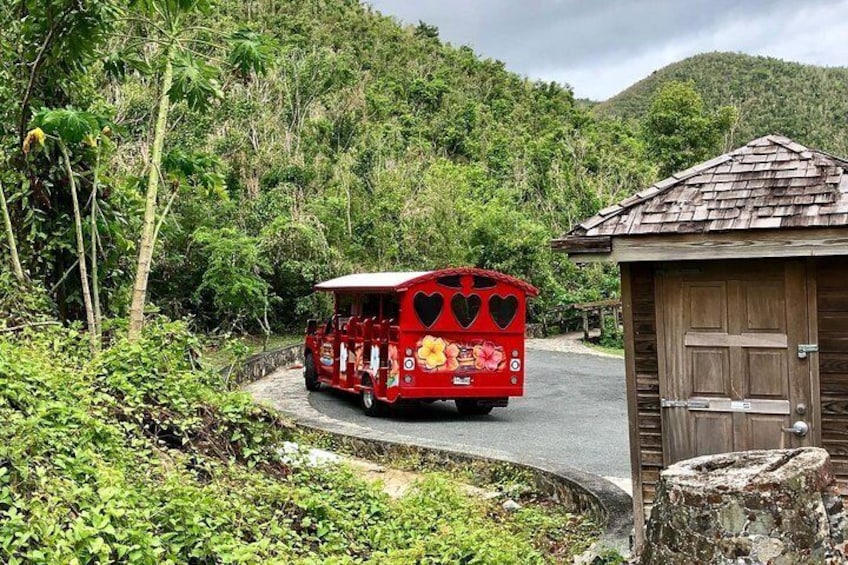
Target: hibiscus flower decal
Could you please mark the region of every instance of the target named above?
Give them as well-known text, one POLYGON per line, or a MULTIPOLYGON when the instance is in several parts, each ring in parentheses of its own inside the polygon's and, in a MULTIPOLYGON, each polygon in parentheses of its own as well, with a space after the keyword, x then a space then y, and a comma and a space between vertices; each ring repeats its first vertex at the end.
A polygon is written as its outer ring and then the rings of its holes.
POLYGON ((388 349, 389 368, 387 382, 387 387, 394 387, 399 385, 399 380, 400 366, 398 353, 398 349, 396 345, 390 345, 388 349))
POLYGON ((362 344, 358 344, 355 349, 355 358, 354 365, 356 370, 360 371, 364 369, 364 347, 362 344))
POLYGON ((424 362, 426 368, 431 370, 440 367, 446 363, 447 357, 445 353, 446 345, 445 341, 441 338, 434 337, 428 335, 423 338, 420 347, 418 348, 417 355, 420 360, 424 362))
POLYGON ((460 350, 459 346, 455 343, 450 343, 445 349, 446 362, 445 367, 445 371, 452 371, 456 370, 459 366, 459 360, 460 350))
POLYGON ((390 363, 389 374, 399 374, 400 370, 400 366, 398 353, 398 349, 396 345, 390 345, 388 349, 388 358, 390 363))
POLYGON ((489 341, 485 341, 480 345, 474 346, 473 353, 475 360, 475 367, 479 370, 498 371, 505 358, 504 353, 502 348, 489 341))

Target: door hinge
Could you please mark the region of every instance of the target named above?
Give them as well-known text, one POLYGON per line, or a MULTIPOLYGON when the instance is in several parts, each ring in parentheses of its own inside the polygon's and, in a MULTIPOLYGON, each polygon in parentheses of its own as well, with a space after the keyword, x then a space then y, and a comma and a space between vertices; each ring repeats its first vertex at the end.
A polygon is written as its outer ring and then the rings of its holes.
POLYGON ((808 353, 817 352, 820 350, 818 344, 798 344, 798 358, 803 359, 808 357, 808 353))
POLYGON ((710 404, 708 400, 701 399, 679 400, 663 399, 661 401, 661 408, 677 408, 700 409, 708 409, 710 404))

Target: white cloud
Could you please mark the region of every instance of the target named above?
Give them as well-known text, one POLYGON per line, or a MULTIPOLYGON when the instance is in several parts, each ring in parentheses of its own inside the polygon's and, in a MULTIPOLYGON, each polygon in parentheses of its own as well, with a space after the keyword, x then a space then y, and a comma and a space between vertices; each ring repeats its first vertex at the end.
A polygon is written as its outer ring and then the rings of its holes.
POLYGON ((790 0, 655 0, 648 1, 596 0, 590 2, 575 0, 433 0, 414 2, 407 0, 370 0, 372 5, 407 22, 415 23, 420 19, 439 26, 441 38, 456 44, 472 45, 482 56, 500 59, 512 70, 530 77, 570 84, 578 97, 605 99, 661 67, 691 55, 712 51, 735 51, 821 65, 840 66, 848 64, 848 34, 844 32, 848 11, 848 0, 816 0, 800 3, 790 0))

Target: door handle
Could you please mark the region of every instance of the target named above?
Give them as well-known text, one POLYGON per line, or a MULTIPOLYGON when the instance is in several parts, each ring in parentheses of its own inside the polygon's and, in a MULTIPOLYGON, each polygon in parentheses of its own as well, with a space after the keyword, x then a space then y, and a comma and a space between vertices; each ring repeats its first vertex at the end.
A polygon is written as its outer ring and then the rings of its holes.
POLYGON ((792 433, 799 437, 804 437, 808 434, 809 430, 809 425, 804 421, 799 420, 793 423, 792 427, 783 427, 781 431, 788 433, 792 433))

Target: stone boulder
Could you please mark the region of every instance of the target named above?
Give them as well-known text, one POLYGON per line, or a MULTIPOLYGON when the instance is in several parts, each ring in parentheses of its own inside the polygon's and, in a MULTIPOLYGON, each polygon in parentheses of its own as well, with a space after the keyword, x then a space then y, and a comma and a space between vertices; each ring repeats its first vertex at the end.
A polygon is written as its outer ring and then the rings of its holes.
POLYGON ((844 516, 841 500, 835 493, 828 452, 819 448, 740 452, 701 457, 680 462, 662 472, 654 505, 648 522, 644 547, 638 562, 643 565, 691 564, 754 564, 797 565, 847 562, 842 555, 844 516))

